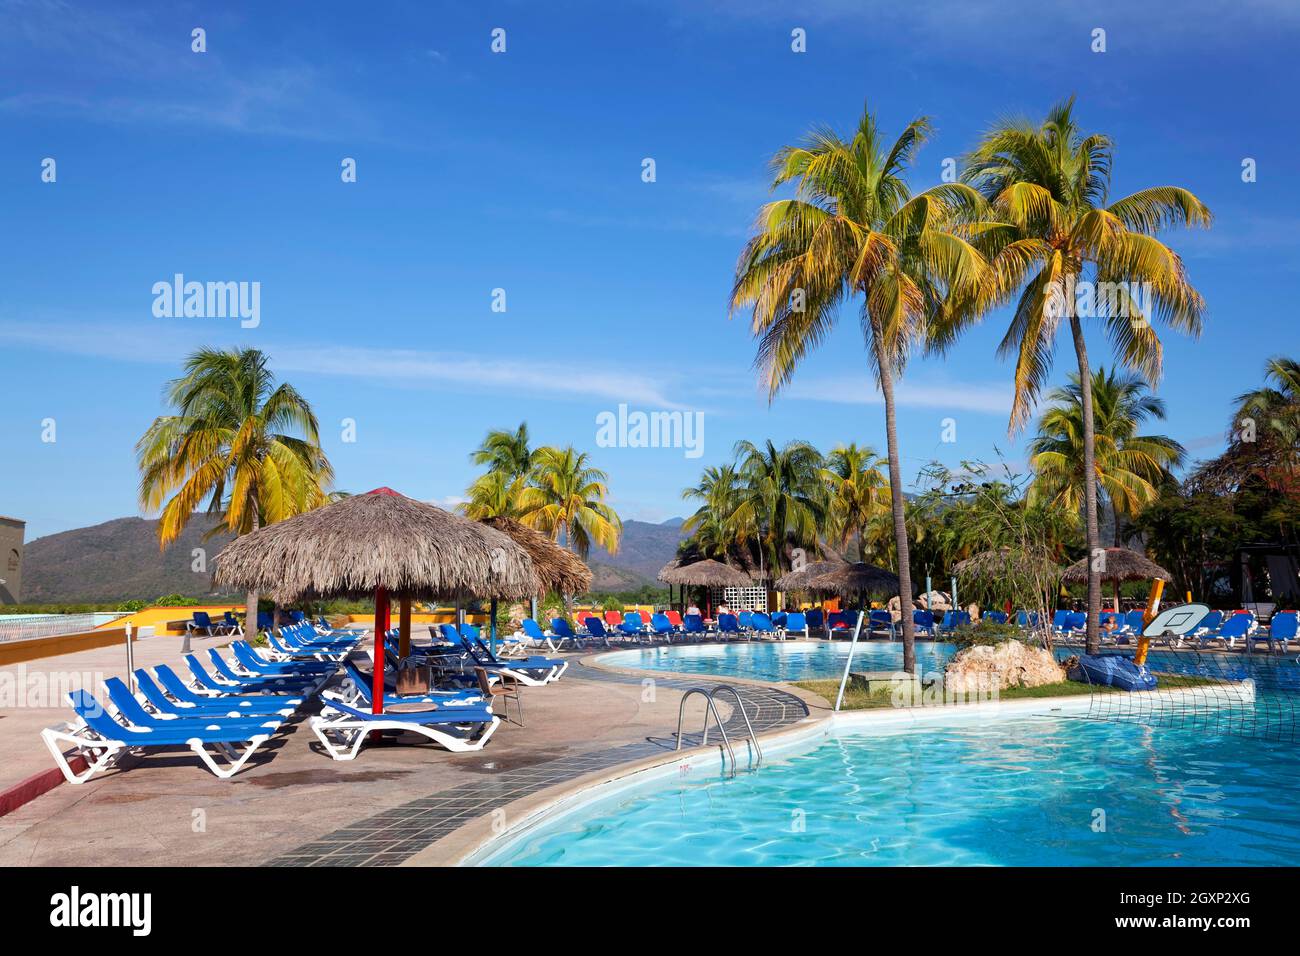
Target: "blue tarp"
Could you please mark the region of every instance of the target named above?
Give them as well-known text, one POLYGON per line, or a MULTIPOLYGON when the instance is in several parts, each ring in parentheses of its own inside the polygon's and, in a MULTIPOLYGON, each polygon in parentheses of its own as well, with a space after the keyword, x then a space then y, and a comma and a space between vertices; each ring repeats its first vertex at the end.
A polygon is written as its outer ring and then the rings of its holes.
POLYGON ((1136 665, 1131 657, 1113 654, 1109 655, 1080 655, 1078 662, 1078 666, 1070 671, 1069 679, 1105 686, 1110 686, 1129 691, 1146 690, 1154 689, 1157 684, 1156 678, 1145 665, 1136 665))

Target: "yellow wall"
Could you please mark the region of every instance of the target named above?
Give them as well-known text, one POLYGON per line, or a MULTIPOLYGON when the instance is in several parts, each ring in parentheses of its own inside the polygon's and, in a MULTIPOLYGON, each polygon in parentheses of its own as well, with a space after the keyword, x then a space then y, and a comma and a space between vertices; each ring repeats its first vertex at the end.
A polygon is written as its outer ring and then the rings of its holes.
POLYGON ((159 634, 166 633, 166 625, 173 622, 182 622, 179 629, 184 630, 184 622, 190 621, 194 611, 206 611, 213 619, 220 618, 228 609, 241 617, 245 608, 241 605, 200 605, 191 607, 149 607, 101 625, 99 629, 123 629, 128 623, 137 629, 143 626, 153 626, 159 634))

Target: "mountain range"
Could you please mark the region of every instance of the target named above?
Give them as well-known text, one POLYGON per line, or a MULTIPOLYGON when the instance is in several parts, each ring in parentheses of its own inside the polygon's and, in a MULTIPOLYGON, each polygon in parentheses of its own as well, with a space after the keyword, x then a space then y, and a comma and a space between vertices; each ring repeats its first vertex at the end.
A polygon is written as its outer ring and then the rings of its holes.
MULTIPOLYGON (((34 539, 25 545, 22 602, 33 604, 78 603, 109 603, 135 599, 150 601, 169 593, 199 597, 212 596, 212 559, 231 539, 224 531, 204 540, 214 521, 206 516, 195 516, 179 539, 163 552, 158 548, 157 521, 132 516, 34 539)), ((593 591, 630 591, 655 582, 659 569, 675 555, 678 542, 683 538, 681 517, 659 523, 625 520, 620 548, 616 556, 598 548, 592 551, 589 563, 594 575, 593 591)))

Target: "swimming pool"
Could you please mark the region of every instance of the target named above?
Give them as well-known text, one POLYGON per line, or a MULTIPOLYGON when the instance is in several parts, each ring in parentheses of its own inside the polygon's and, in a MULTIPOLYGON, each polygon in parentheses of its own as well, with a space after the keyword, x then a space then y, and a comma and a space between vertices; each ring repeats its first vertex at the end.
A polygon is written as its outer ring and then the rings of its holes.
POLYGON ((493 865, 681 865, 1072 865, 1300 865, 1300 802, 1289 798, 1300 785, 1300 762, 1289 745, 1069 717, 1026 715, 897 730, 844 728, 733 778, 697 770, 619 791, 524 834, 483 860, 493 865))
MULTIPOLYGON (((687 646, 666 646, 613 652, 599 656, 598 661, 616 667, 653 671, 666 671, 713 677, 736 677, 781 682, 842 676, 849 649, 849 643, 786 641, 687 646)), ((902 642, 858 642, 853 658, 854 670, 871 671, 896 671, 902 669, 902 642)), ((952 644, 933 642, 917 642, 915 646, 918 665, 922 673, 940 672, 955 650, 952 644)))

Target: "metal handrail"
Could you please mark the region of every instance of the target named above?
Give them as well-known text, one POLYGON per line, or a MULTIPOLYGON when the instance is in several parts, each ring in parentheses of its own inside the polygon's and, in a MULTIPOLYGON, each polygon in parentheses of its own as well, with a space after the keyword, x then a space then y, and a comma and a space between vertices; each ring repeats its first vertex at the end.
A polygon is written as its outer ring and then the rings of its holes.
POLYGON ((706 701, 706 709, 701 746, 707 746, 708 724, 708 716, 712 714, 723 740, 724 747, 731 760, 731 765, 734 773, 736 765, 735 755, 724 726, 718 714, 712 694, 707 689, 700 687, 690 688, 683 696, 679 708, 679 719, 677 731, 677 742, 675 750, 680 751, 682 744, 682 727, 686 702, 693 694, 698 694, 704 697, 706 701))
POLYGON ((763 757, 760 745, 759 745, 742 698, 735 687, 731 685, 719 684, 709 694, 710 700, 721 691, 730 691, 735 699, 738 708, 745 722, 749 741, 757 758, 755 762, 755 766, 761 765, 763 757))

